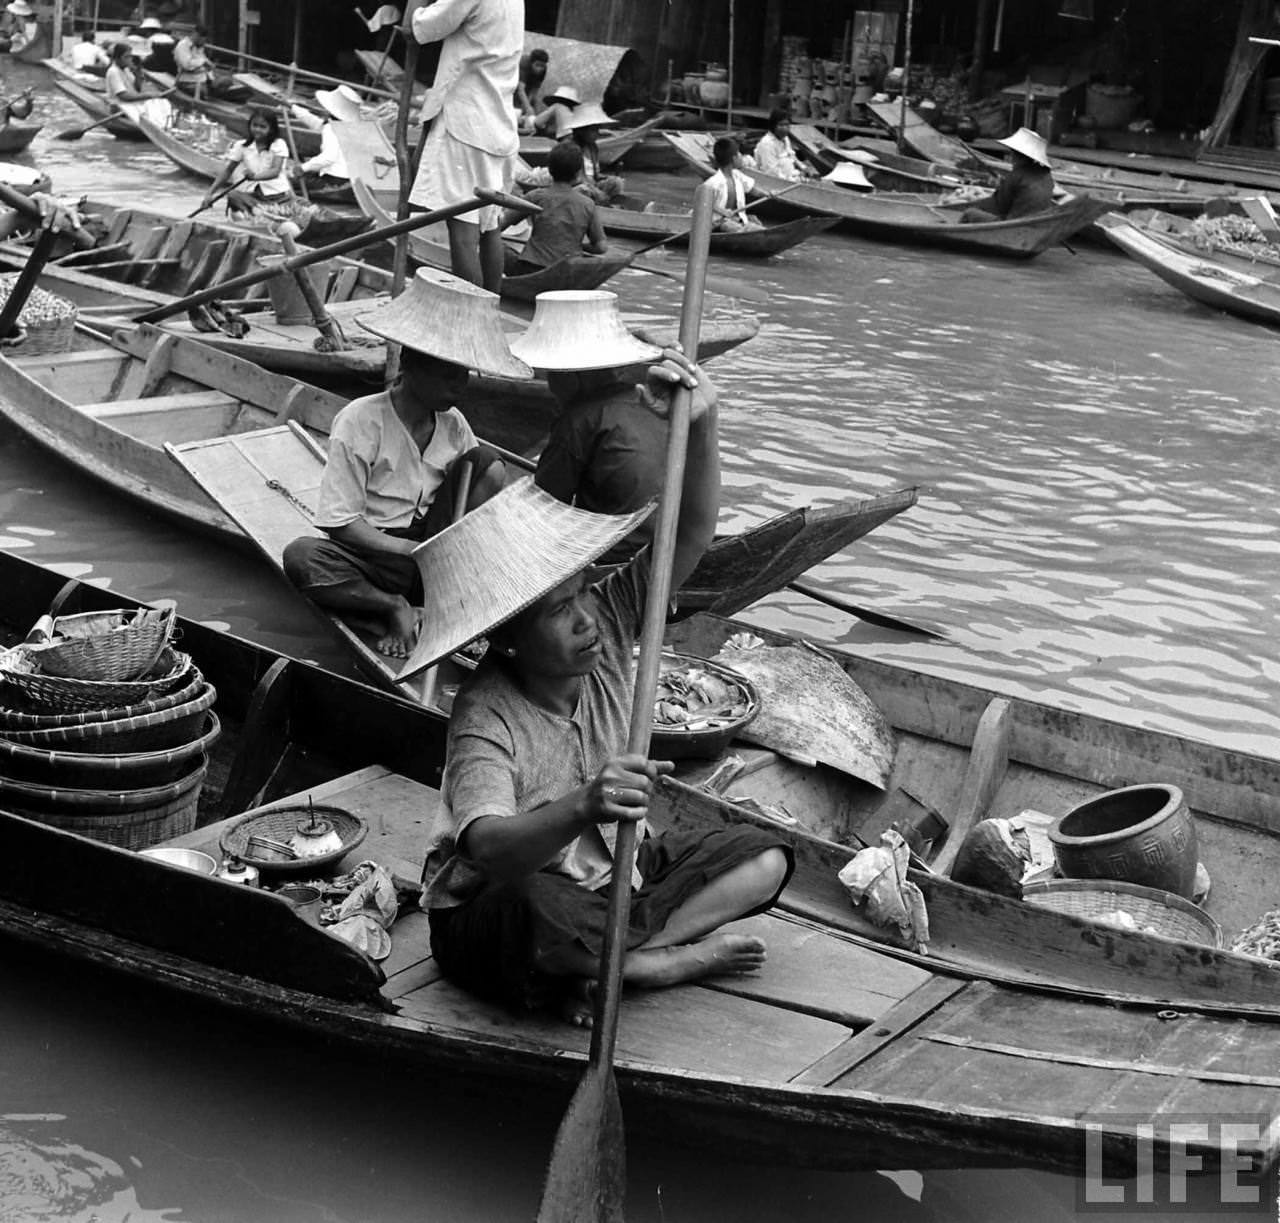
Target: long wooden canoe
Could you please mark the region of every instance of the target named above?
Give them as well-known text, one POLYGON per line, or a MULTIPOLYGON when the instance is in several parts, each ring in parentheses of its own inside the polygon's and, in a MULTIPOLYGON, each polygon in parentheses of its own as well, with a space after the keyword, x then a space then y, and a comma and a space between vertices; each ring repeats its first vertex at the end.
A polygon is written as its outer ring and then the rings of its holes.
MULTIPOLYGON (((878 240, 944 247, 962 251, 1028 259, 1064 241, 1109 210, 1111 205, 1083 196, 1069 198, 1042 213, 1010 220, 965 224, 959 220, 964 206, 940 206, 927 195, 855 192, 820 181, 795 184, 754 170, 754 197, 787 195, 761 208, 782 209, 791 214, 837 216, 848 231, 878 240)), ((703 133, 664 133, 665 137, 685 155, 687 163, 705 178, 712 174, 711 137, 703 133)))
MULTIPOLYGON (((84 73, 77 73, 57 59, 47 58, 41 61, 51 72, 54 86, 73 101, 94 120, 105 119, 112 113, 112 108, 106 97, 103 78, 84 73)), ((145 142, 146 137, 133 120, 119 115, 103 125, 106 131, 118 138, 145 142)))
MULTIPOLYGON (((746 765, 727 800, 670 780, 650 810, 655 826, 702 830, 740 821, 768 826, 794 847, 798 868, 775 911, 742 924, 768 941, 772 954, 757 977, 705 981, 623 998, 616 1069, 629 1126, 702 1148, 831 1168, 1029 1165, 1123 1176, 1178 1163, 1181 1136, 1192 1167, 1214 1175, 1236 1155, 1266 1167, 1280 1155, 1280 965, 1081 920, 921 874, 933 929, 928 957, 895 947, 854 913, 834 875, 859 836, 875 836, 884 819, 882 795, 737 743, 746 765), (793 813, 823 810, 846 844, 763 820, 739 799, 785 790, 793 813), (1231 1149, 1219 1141, 1221 1119, 1247 1123, 1231 1149), (1176 1134, 1172 1121, 1203 1123, 1176 1134)), ((539 1014, 518 1016, 474 999, 444 979, 430 956, 425 916, 408 909, 392 928, 392 953, 380 964, 308 925, 272 895, 165 867, 125 851, 10 814, 0 814, 0 934, 9 939, 341 1041, 424 1080, 441 1068, 567 1094, 583 1072, 588 1036, 539 1014)), ((217 852, 222 826, 278 768, 268 801, 290 787, 365 816, 370 833, 351 860, 374 858, 407 883, 416 879, 438 804, 444 722, 427 712, 186 621, 181 640, 218 692, 223 766, 210 771, 233 785, 207 784, 204 825, 176 842, 217 852)), ((1195 811, 1204 857, 1218 873, 1209 907, 1228 928, 1253 920, 1269 903, 1280 799, 1280 763, 1019 700, 1012 701, 1008 772, 991 777, 992 814, 1011 815, 1031 804, 1054 813, 1116 785, 1158 776, 1181 785, 1195 811)), ((895 728, 899 743, 893 785, 949 813, 964 782, 969 746, 990 691, 836 653, 895 728)), ((15 556, 0 554, 3 619, 19 634, 45 610, 63 579, 15 556)), ((739 624, 701 615, 678 629, 672 644, 694 652, 716 649, 739 624)), ((81 585, 65 611, 127 606, 120 593, 81 585)))
POLYGON ((975 182, 996 182, 995 175, 976 170, 965 172, 919 157, 908 156, 892 149, 860 142, 852 146, 838 144, 813 124, 791 124, 790 134, 792 141, 812 160, 829 172, 842 162, 850 162, 859 166, 874 188, 885 191, 939 193, 975 182))
POLYGON ((1168 284, 1203 305, 1255 321, 1280 327, 1280 267, 1259 262, 1251 264, 1246 260, 1196 248, 1175 229, 1154 220, 1113 213, 1103 217, 1099 223, 1108 238, 1122 251, 1168 284))
POLYGON ((0 155, 14 154, 25 150, 43 128, 43 124, 8 121, 0 124, 0 155))
MULTIPOLYGON (((598 154, 601 167, 612 168, 623 160, 632 150, 643 144, 650 134, 656 130, 663 117, 658 115, 632 128, 603 130, 598 140, 598 154)), ((537 166, 545 165, 551 150, 558 141, 550 137, 529 135, 520 137, 520 155, 529 165, 537 166)))
MULTIPOLYGON (((238 138, 226 128, 218 128, 212 140, 205 136, 199 136, 191 126, 182 126, 163 128, 142 118, 137 125, 149 141, 179 167, 207 181, 215 180, 225 164, 225 151, 231 142, 238 138)), ((312 202, 339 205, 355 205, 355 198, 349 184, 341 187, 329 187, 317 190, 309 189, 308 194, 312 202)))

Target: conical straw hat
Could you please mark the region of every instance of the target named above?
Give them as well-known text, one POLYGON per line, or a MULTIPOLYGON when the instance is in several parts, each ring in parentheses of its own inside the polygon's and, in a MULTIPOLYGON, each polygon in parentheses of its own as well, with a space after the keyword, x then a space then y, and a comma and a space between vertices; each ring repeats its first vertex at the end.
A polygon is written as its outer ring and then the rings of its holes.
POLYGON ((315 98, 331 116, 340 121, 355 121, 361 119, 361 99, 354 89, 347 85, 341 85, 332 90, 316 90, 315 98))
POLYGON ((1050 167, 1047 141, 1037 133, 1026 127, 1021 127, 1011 136, 996 142, 1014 151, 1022 154, 1046 168, 1050 167))
POLYGON ((528 379, 533 371, 510 353, 498 309, 498 296, 439 269, 421 267, 405 291, 382 308, 356 318, 365 329, 385 339, 485 374, 528 379))
POLYGON ((872 184, 858 165, 840 161, 830 172, 823 176, 823 180, 837 185, 855 188, 872 188, 872 184))
POLYGON ((533 368, 564 371, 611 368, 656 360, 661 354, 661 350, 638 339, 628 332, 619 312, 617 295, 607 290, 563 290, 542 292, 536 296, 534 317, 526 332, 511 342, 511 353, 533 368))
POLYGON ((581 101, 580 95, 573 86, 560 86, 549 92, 544 92, 542 100, 547 103, 559 102, 571 108, 579 105, 581 101))
POLYGON ((412 552, 424 583, 424 616, 417 643, 398 680, 407 679, 520 612, 591 563, 635 528, 651 511, 652 503, 631 514, 602 515, 572 507, 536 486, 529 476, 506 488, 412 552))
POLYGON ((608 115, 598 103, 585 103, 574 110, 571 117, 565 125, 568 131, 590 126, 617 126, 617 121, 608 115))

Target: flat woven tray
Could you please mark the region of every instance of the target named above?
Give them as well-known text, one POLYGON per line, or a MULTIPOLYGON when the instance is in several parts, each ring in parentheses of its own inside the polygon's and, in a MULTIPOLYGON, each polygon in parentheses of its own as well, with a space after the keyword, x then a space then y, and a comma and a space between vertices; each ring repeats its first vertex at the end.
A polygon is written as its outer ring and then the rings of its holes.
POLYGON ((329 821, 342 840, 342 849, 295 860, 283 860, 265 855, 259 848, 248 845, 250 838, 256 836, 287 844, 297 830, 299 823, 309 819, 312 807, 300 805, 280 806, 250 813, 225 829, 220 838, 220 846, 224 856, 233 856, 256 867, 262 872, 282 874, 310 874, 337 861, 363 841, 367 833, 367 825, 361 817, 335 806, 316 804, 314 810, 315 816, 329 821))
POLYGON ((1128 914, 1139 932, 1155 933, 1164 937, 1220 948, 1223 942, 1222 931, 1215 920, 1193 903, 1175 894, 1121 881, 1106 880, 1064 879, 1028 885, 1023 892, 1023 901, 1059 912, 1123 929, 1131 928, 1113 918, 1116 913, 1128 914))

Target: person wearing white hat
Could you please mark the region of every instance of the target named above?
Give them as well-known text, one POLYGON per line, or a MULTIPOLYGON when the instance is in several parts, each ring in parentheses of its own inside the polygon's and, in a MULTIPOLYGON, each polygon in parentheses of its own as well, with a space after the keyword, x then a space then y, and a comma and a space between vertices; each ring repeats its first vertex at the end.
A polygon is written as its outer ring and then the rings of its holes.
POLYGON ((141 60, 142 67, 147 71, 164 73, 176 76, 178 69, 175 57, 175 43, 173 37, 157 18, 149 17, 140 24, 139 31, 146 39, 146 48, 141 60))
POLYGON ((598 136, 601 127, 616 125, 617 121, 610 117, 598 103, 587 103, 576 107, 568 120, 557 132, 557 139, 572 139, 582 151, 584 163, 584 191, 598 203, 609 204, 625 192, 625 184, 622 177, 603 173, 600 163, 598 136))
MULTIPOLYGON (((524 0, 436 0, 429 5, 407 9, 404 34, 420 43, 442 42, 433 87, 427 92, 420 118, 431 125, 422 141, 418 172, 409 195, 412 205, 431 210, 473 200, 476 187, 511 191, 519 145, 514 99, 524 38, 524 0)), ((475 212, 447 220, 452 271, 461 277, 495 292, 500 289, 504 262, 500 206, 488 205, 475 212)))
POLYGON ((532 116, 532 131, 559 139, 568 131, 567 125, 575 110, 581 103, 580 95, 574 87, 565 85, 556 88, 543 96, 543 108, 532 116))
MULTIPOLYGON (((545 292, 537 296, 534 318, 525 334, 512 343, 513 351, 532 367, 546 371, 547 382, 561 409, 544 446, 534 477, 539 486, 563 501, 599 513, 617 514, 634 511, 657 496, 663 481, 668 433, 664 399, 653 396, 643 377, 646 366, 662 355, 660 350, 630 335, 621 319, 616 294, 605 290, 545 292)), ((651 537, 652 523, 642 523, 611 549, 606 561, 626 560, 651 537)), ((703 385, 715 391, 708 377, 703 374, 703 385)))
POLYGON ((32 43, 39 32, 35 11, 26 0, 11 0, 5 7, 4 16, 0 23, 0 42, 7 42, 0 49, 16 54, 32 43))
MULTIPOLYGON (((625 936, 622 975, 628 987, 658 988, 713 975, 750 973, 762 966, 767 948, 755 935, 723 931, 725 923, 772 907, 790 875, 794 861, 780 835, 743 823, 707 835, 651 832, 644 821, 656 782, 672 765, 624 753, 634 686, 633 655, 650 581, 650 551, 593 585, 584 566, 637 517, 593 515, 558 503, 522 480, 419 549, 423 572, 456 574, 452 583, 439 582, 427 609, 431 625, 464 621, 455 631, 437 631, 420 662, 485 632, 487 655, 458 691, 451 716, 443 794, 446 822, 427 850, 423 905, 429 912, 432 954, 444 975, 462 987, 514 1009, 558 1007, 564 1020, 590 1025, 591 993, 602 950, 617 828, 623 820, 639 824, 630 924, 625 936), (588 550, 578 543, 589 528, 595 541, 588 550)), ((720 498, 715 391, 695 366, 673 353, 650 371, 655 399, 678 382, 692 389, 691 426, 672 574, 673 589, 690 575, 714 534, 720 498)))
POLYGON ((331 117, 320 128, 321 147, 317 154, 303 162, 300 167, 303 174, 315 176, 314 187, 319 188, 337 187, 350 182, 350 175, 345 155, 334 128, 334 123, 358 121, 361 117, 361 98, 350 85, 340 85, 332 90, 316 90, 315 98, 331 117))
POLYGON ((1012 165, 992 194, 974 201, 961 215, 963 223, 987 223, 1041 213, 1053 206, 1055 187, 1045 138, 1023 126, 1011 136, 997 142, 1012 152, 1012 165))
POLYGON ((495 450, 480 445, 455 403, 466 388, 469 369, 513 378, 529 378, 530 370, 512 356, 505 341, 494 295, 442 272, 423 267, 400 298, 358 319, 365 330, 402 346, 399 378, 387 390, 353 400, 334 417, 314 523, 325 535, 294 540, 284 551, 284 570, 294 584, 317 603, 373 634, 378 651, 391 657, 409 657, 421 622, 422 589, 411 554, 415 546, 450 524, 464 468, 472 469, 466 509, 482 503, 505 484, 505 469, 495 450))

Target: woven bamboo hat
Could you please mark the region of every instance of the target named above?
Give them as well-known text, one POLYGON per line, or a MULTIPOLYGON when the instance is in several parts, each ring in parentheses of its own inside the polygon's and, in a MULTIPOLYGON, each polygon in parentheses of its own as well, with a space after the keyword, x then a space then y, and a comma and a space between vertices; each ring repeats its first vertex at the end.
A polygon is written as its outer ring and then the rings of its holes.
POLYGON ((543 94, 543 102, 548 103, 558 102, 571 108, 577 107, 581 101, 580 95, 574 87, 565 85, 543 94))
POLYGON ((636 338, 628 332, 619 312, 617 294, 604 290, 562 290, 539 293, 535 300, 535 314, 526 332, 511 342, 511 352, 527 365, 544 370, 568 371, 611 368, 656 360, 661 354, 661 350, 636 338))
POLYGON ((333 118, 343 122, 358 121, 361 117, 361 99, 354 89, 347 85, 341 85, 332 90, 316 90, 315 95, 316 99, 333 118))
POLYGON ((532 377, 531 368, 513 356, 507 345, 498 308, 498 296, 439 269, 421 267, 405 291, 382 308, 356 318, 365 329, 385 339, 485 374, 524 379, 532 377))
POLYGON ((1020 153, 1042 166, 1050 168, 1047 140, 1027 127, 1021 127, 1013 135, 996 142, 1016 152, 1020 153))
MULTIPOLYGON (((155 17, 148 17, 143 19, 138 28, 140 31, 161 30, 163 27, 161 22, 155 17)), ((24 9, 28 8, 24 0, 15 0, 15 2, 7 6, 10 11, 17 11, 18 4, 21 4, 24 9)))
POLYGON ((398 680, 407 679, 519 613, 591 563, 635 528, 650 513, 652 503, 631 514, 602 515, 572 507, 536 486, 530 476, 511 485, 414 550, 413 555, 424 583, 424 616, 417 643, 398 680))
POLYGON ((868 179, 859 165, 842 161, 835 165, 830 172, 823 176, 823 180, 837 185, 855 188, 871 189, 873 185, 868 179))
POLYGON ((608 115, 598 103, 586 103, 574 110, 565 127, 567 131, 573 131, 585 127, 616 126, 618 121, 608 115))

